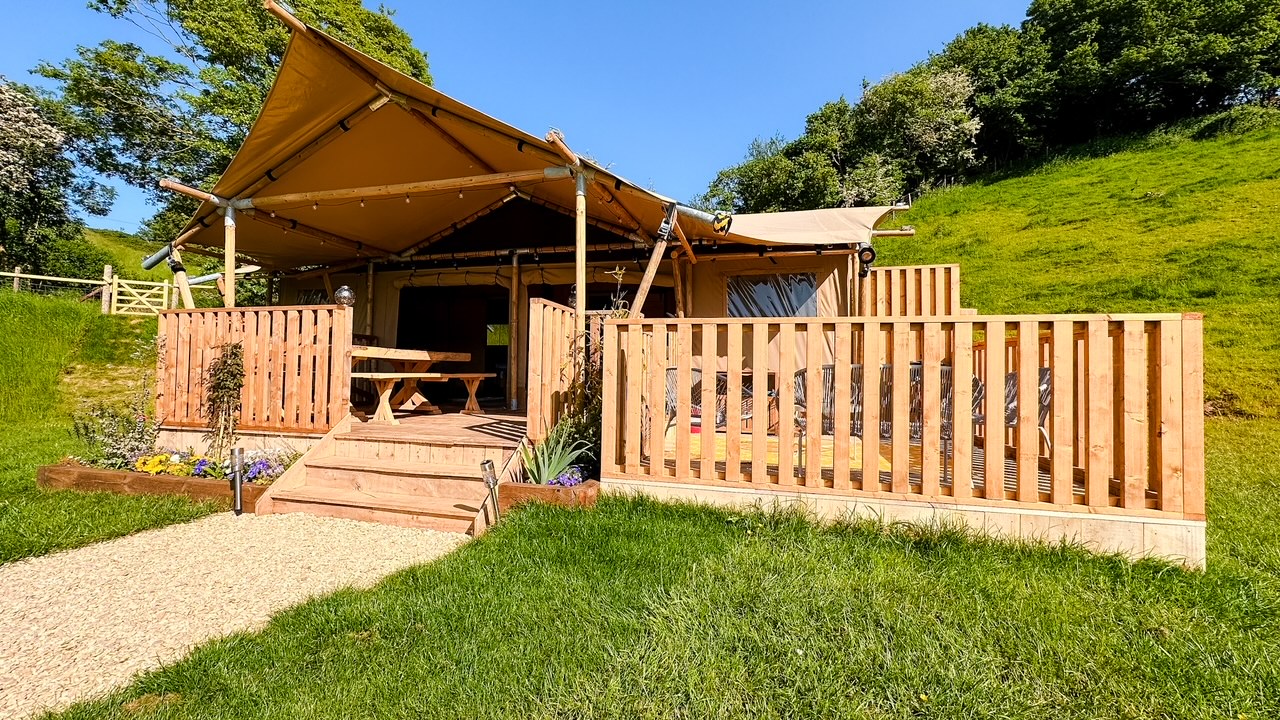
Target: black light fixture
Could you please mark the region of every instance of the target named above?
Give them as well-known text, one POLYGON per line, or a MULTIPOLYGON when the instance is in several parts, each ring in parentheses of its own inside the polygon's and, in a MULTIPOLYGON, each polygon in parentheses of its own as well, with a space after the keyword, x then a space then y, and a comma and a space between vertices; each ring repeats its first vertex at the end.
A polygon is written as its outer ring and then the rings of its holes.
POLYGON ((857 252, 857 256, 859 263, 859 277, 864 278, 868 276, 871 268, 874 263, 877 256, 876 252, 870 244, 865 243, 860 246, 857 252))

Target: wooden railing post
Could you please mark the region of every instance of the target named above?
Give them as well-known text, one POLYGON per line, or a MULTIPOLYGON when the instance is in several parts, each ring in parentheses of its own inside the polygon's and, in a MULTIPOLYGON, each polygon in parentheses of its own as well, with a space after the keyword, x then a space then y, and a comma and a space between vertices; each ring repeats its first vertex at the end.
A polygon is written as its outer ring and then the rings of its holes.
POLYGON ((1205 515, 1204 421, 1203 354, 1203 316, 1197 312, 1182 316, 1182 370, 1183 490, 1183 514, 1188 519, 1203 520, 1205 515))
POLYGON ((111 284, 113 276, 113 267, 109 264, 104 266, 103 277, 103 284, 101 288, 100 307, 102 314, 110 314, 111 306, 111 284))

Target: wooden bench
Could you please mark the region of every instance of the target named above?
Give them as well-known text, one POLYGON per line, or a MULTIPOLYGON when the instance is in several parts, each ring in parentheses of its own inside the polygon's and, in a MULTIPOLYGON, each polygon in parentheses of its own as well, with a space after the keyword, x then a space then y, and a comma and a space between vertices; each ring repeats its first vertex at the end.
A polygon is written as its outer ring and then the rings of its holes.
POLYGON ((451 373, 429 372, 401 372, 353 372, 351 377, 371 381, 377 388, 379 399, 372 421, 393 424, 399 424, 394 416, 390 400, 392 391, 396 383, 402 380, 417 382, 443 382, 453 379, 461 380, 469 393, 462 414, 485 414, 478 404, 477 393, 479 385, 484 379, 496 377, 496 373, 451 373))

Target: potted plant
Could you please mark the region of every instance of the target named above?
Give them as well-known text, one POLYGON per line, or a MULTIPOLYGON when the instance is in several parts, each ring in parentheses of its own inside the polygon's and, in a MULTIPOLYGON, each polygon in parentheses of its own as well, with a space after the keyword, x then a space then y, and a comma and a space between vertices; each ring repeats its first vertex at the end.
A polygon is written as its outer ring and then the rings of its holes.
POLYGON ((570 424, 560 422, 543 441, 529 448, 521 448, 521 454, 524 466, 524 478, 522 482, 510 482, 499 485, 499 510, 505 514, 509 509, 525 502, 535 501, 564 506, 593 506, 598 498, 599 481, 589 480, 579 463, 591 450, 590 442, 574 438, 570 424))

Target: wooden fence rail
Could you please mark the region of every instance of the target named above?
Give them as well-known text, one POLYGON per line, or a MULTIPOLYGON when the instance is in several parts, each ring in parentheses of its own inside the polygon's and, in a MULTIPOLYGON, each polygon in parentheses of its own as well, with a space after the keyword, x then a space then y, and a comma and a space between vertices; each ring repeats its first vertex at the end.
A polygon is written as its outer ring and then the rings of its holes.
POLYGON ((856 279, 854 315, 864 317, 914 317, 962 315, 960 304, 960 269, 958 264, 940 265, 885 267, 872 267, 867 277, 856 279))
POLYGON ((204 372, 223 344, 240 341, 244 350, 245 382, 242 394, 239 429, 253 431, 325 433, 348 413, 350 401, 351 347, 351 308, 342 306, 282 306, 262 308, 226 308, 164 311, 159 314, 159 346, 157 376, 157 418, 164 427, 203 427, 206 421, 202 406, 204 372))
POLYGON ((528 437, 535 442, 544 439, 563 413, 575 380, 575 326, 573 309, 542 299, 531 299, 529 312, 528 409, 528 437))
POLYGON ((611 320, 605 321, 602 472, 606 477, 719 486, 762 487, 900 500, 951 501, 1042 509, 1204 519, 1202 321, 1199 315, 1157 315, 967 316, 907 319, 709 319, 611 320), (992 338, 1002 338, 1003 353, 987 352, 992 338))

